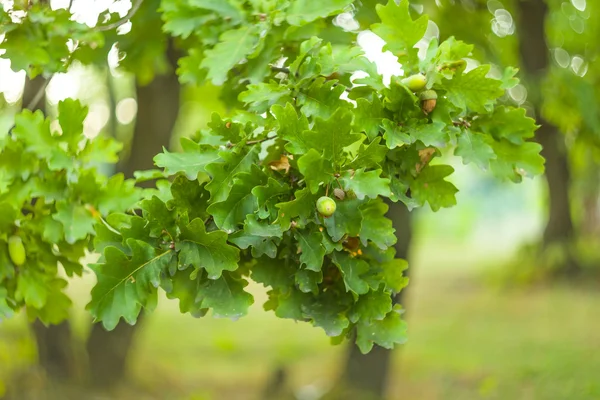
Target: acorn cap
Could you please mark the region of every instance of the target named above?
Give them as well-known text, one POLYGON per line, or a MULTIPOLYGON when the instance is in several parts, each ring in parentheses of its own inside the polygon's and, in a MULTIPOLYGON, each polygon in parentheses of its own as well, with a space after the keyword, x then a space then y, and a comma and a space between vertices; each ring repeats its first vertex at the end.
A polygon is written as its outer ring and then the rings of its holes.
POLYGON ((435 100, 438 98, 437 94, 435 90, 429 89, 431 90, 426 90, 422 91, 419 95, 419 99, 423 101, 426 100, 435 100))

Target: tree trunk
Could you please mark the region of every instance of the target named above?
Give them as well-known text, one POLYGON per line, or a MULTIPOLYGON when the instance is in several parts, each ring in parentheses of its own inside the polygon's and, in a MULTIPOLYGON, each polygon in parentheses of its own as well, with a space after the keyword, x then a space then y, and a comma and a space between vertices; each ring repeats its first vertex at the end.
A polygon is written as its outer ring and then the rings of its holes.
MULTIPOLYGON (((180 92, 180 86, 175 71, 177 57, 173 48, 169 46, 168 55, 172 68, 168 74, 156 76, 151 83, 145 86, 136 85, 138 110, 129 158, 120 165, 120 170, 128 177, 132 177, 134 171, 153 168, 153 157, 162 151, 162 147, 168 147, 173 129, 179 112, 180 92)), ((96 387, 109 389, 120 382, 125 373, 126 363, 137 327, 142 323, 143 318, 141 314, 136 325, 132 326, 122 322, 112 331, 106 331, 101 324, 93 324, 86 346, 89 358, 90 377, 92 385, 96 387)))
MULTIPOLYGON (((361 400, 381 399, 384 397, 390 370, 391 358, 391 351, 375 345, 371 352, 365 355, 361 353, 355 344, 351 343, 348 348, 347 360, 342 374, 339 390, 334 391, 336 397, 332 399, 361 400)), ((392 219, 393 225, 396 230, 397 242, 395 246, 397 258, 408 259, 410 246, 412 238, 412 226, 411 222, 412 216, 404 204, 400 202, 394 203, 388 202, 389 207, 388 217, 392 219)), ((395 301, 406 303, 405 289, 396 296, 395 301)))
MULTIPOLYGON (((567 243, 573 236, 573 226, 569 193, 571 186, 571 178, 564 138, 556 127, 541 117, 541 109, 542 97, 540 87, 543 77, 549 67, 549 54, 545 30, 545 24, 548 8, 544 0, 522 0, 518 2, 520 15, 518 28, 520 32, 520 55, 538 122, 541 126, 537 133, 537 140, 543 146, 542 155, 546 158, 545 174, 548 190, 549 205, 548 210, 548 218, 543 237, 543 247, 558 243, 567 243)), ((563 272, 570 276, 576 275, 579 269, 572 255, 568 254, 566 264, 563 272)))
POLYGON ((168 74, 156 76, 151 83, 145 86, 136 85, 136 89, 138 110, 129 158, 120 166, 121 171, 128 177, 132 177, 134 171, 154 168, 153 157, 162 151, 163 147, 168 147, 173 129, 179 112, 180 94, 180 86, 175 71, 178 56, 171 45, 166 52, 172 68, 168 74))
MULTIPOLYGON (((44 326, 41 322, 36 321, 30 325, 36 340, 38 356, 38 363, 45 373, 49 380, 60 382, 68 381, 75 376, 75 354, 72 345, 72 336, 69 322, 65 321, 57 325, 44 326)), ((25 83, 22 99, 22 107, 33 111, 40 110, 45 113, 46 111, 46 104, 45 91, 47 84, 47 80, 40 75, 32 80, 27 79, 25 83)))
POLYGON ((546 159, 545 174, 548 187, 549 207, 548 220, 544 232, 544 244, 548 244, 567 241, 573 236, 573 224, 570 211, 570 199, 569 194, 571 183, 570 171, 564 143, 564 138, 556 127, 540 119, 541 126, 538 132, 538 142, 543 146, 542 155, 546 159))

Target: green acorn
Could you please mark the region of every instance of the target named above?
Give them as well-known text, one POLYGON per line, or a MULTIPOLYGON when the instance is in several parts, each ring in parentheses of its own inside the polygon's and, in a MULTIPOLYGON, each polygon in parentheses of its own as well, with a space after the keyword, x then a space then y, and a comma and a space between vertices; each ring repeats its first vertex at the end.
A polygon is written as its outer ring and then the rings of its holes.
POLYGON ((335 213, 336 209, 336 205, 335 201, 331 198, 326 196, 323 196, 318 199, 316 203, 317 209, 320 214, 325 217, 329 217, 335 213))
POLYGON ((26 251, 21 238, 18 236, 11 236, 8 241, 9 255, 12 261, 15 265, 20 266, 24 264, 26 259, 26 251))
POLYGON ((418 73, 420 74, 415 74, 401 80, 401 83, 406 86, 412 91, 417 92, 425 88, 426 84, 426 77, 422 74, 418 73))

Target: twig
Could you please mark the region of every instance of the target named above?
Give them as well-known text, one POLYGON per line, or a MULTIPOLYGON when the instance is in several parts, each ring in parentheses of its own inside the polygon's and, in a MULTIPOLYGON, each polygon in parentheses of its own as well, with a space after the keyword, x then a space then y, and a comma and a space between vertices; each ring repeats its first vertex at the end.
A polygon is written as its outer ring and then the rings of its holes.
POLYGON ((265 138, 254 140, 247 141, 245 144, 248 145, 252 145, 261 143, 270 139, 273 139, 270 137, 265 137, 265 138))
POLYGON ((44 96, 46 90, 51 79, 52 79, 53 75, 49 76, 51 77, 48 77, 38 90, 34 97, 31 100, 26 106, 25 108, 32 111, 36 108, 38 104, 44 96))
POLYGON ((284 73, 289 75, 290 73, 290 72, 289 68, 285 67, 279 67, 271 65, 270 66, 271 70, 275 72, 277 72, 284 73))
POLYGON ((129 11, 125 17, 113 23, 106 25, 96 26, 94 30, 101 31, 107 31, 115 29, 119 27, 124 24, 132 18, 139 9, 143 1, 144 0, 138 0, 133 3, 132 7, 129 11))
POLYGON ((457 127, 462 126, 466 128, 470 128, 471 126, 470 122, 462 119, 458 120, 460 121, 453 121, 453 125, 457 127))

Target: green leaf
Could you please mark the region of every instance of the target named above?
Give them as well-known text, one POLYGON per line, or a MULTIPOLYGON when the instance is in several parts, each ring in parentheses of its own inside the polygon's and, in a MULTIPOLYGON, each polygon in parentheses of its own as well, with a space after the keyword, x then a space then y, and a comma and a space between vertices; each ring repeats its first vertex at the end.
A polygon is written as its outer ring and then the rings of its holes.
POLYGON ((8 295, 7 289, 3 287, 0 287, 0 321, 5 318, 9 318, 14 314, 13 309, 9 306, 8 302, 10 301, 8 295))
POLYGON ((392 311, 382 320, 374 320, 369 323, 359 323, 357 327, 357 334, 356 343, 363 354, 368 353, 375 344, 387 349, 392 349, 395 344, 401 344, 407 342, 407 326, 405 321, 401 319, 400 314, 396 311, 392 311))
POLYGON ((179 254, 179 263, 184 267, 191 265, 197 269, 202 268, 207 271, 209 279, 216 279, 220 277, 223 271, 233 271, 238 268, 239 254, 239 250, 227 243, 227 234, 221 231, 215 231, 207 233, 204 222, 200 219, 195 219, 186 226, 181 228, 181 233, 175 247, 179 254))
POLYGON ((184 139, 181 144, 186 143, 183 153, 172 153, 163 148, 163 152, 154 157, 154 161, 157 166, 165 169, 165 175, 170 176, 182 172, 186 174, 189 179, 196 179, 199 173, 206 172, 206 165, 213 163, 219 159, 219 152, 211 146, 197 144, 188 139, 184 139))
POLYGON ((304 141, 303 132, 309 129, 308 121, 305 115, 303 114, 298 115, 293 105, 288 102, 284 107, 280 105, 275 105, 271 108, 271 112, 279 123, 278 136, 288 141, 285 147, 291 154, 304 154, 312 147, 304 141))
POLYGON ((253 258, 257 258, 265 255, 271 258, 276 258, 278 249, 276 242, 271 238, 252 235, 243 230, 234 233, 229 236, 229 241, 242 249, 246 249, 252 247, 251 253, 253 258))
POLYGON ((191 220, 198 218, 206 219, 208 217, 207 208, 210 195, 203 184, 202 186, 197 180, 190 180, 183 176, 177 176, 171 185, 170 189, 173 197, 168 203, 169 207, 174 209, 181 215, 186 215, 191 220))
POLYGON ((82 106, 78 100, 68 98, 58 103, 58 118, 62 131, 61 139, 68 143, 69 149, 72 153, 76 153, 78 150, 78 146, 83 138, 84 121, 88 113, 88 106, 82 106))
POLYGON ((371 30, 386 42, 386 49, 394 53, 400 53, 408 51, 423 37, 427 29, 428 22, 428 18, 424 15, 413 21, 409 12, 409 1, 403 0, 398 4, 393 0, 389 0, 386 6, 379 4, 376 6, 376 10, 382 22, 377 24, 372 25, 371 30))
POLYGON ((463 158, 463 163, 467 164, 471 162, 475 163, 481 169, 486 170, 489 166, 489 161, 497 157, 496 156, 493 149, 486 141, 485 136, 481 134, 465 128, 458 137, 458 143, 456 148, 454 154, 463 158))
POLYGON ((67 282, 62 279, 53 279, 47 283, 47 300, 45 305, 41 308, 27 307, 27 313, 30 319, 39 319, 44 325, 57 324, 69 318, 69 309, 72 303, 68 296, 62 291, 67 287, 67 282))
POLYGON ((392 296, 388 292, 381 290, 377 291, 371 291, 359 297, 352 310, 349 315, 350 321, 354 323, 360 322, 367 324, 374 320, 383 320, 390 311, 392 311, 392 296))
POLYGON ((306 269, 302 269, 295 272, 295 281, 299 289, 304 293, 318 293, 319 289, 318 285, 323 281, 323 273, 320 271, 316 272, 311 270, 306 269))
POLYGON ((396 293, 400 292, 408 283, 408 278, 404 277, 403 273, 408 267, 408 261, 398 258, 396 258, 385 262, 381 265, 382 269, 381 277, 386 286, 386 289, 392 291, 396 293))
POLYGON ((321 185, 325 186, 331 182, 334 178, 333 174, 334 174, 333 166, 331 161, 322 157, 317 150, 311 148, 307 153, 298 159, 298 168, 311 192, 314 194, 318 192, 321 185))
POLYGON ((353 237, 358 236, 361 228, 362 220, 362 215, 359 210, 362 203, 359 199, 347 199, 345 201, 336 201, 337 207, 335 212, 330 218, 324 218, 324 224, 326 227, 329 235, 334 242, 338 242, 346 235, 353 237))
POLYGON ((282 260, 272 259, 264 257, 260 257, 252 267, 251 271, 253 280, 264 285, 266 287, 270 286, 271 288, 286 291, 288 290, 293 279, 296 269, 294 265, 290 265, 287 260, 282 260))
POLYGON ((58 144, 58 138, 52 135, 50 129, 50 120, 45 118, 41 111, 32 112, 28 110, 24 110, 15 116, 15 126, 12 131, 13 136, 27 144, 26 151, 35 153, 38 157, 45 160, 51 170, 70 169, 73 167, 73 163, 69 156, 58 144))
POLYGON ((292 219, 299 217, 299 221, 303 226, 309 218, 314 217, 316 210, 316 204, 317 196, 310 193, 308 187, 295 192, 293 200, 276 204, 276 206, 279 210, 278 217, 276 222, 279 223, 284 231, 288 230, 291 224, 292 219))
POLYGON ((385 216, 389 208, 381 199, 370 201, 361 206, 360 210, 362 214, 362 222, 359 236, 364 246, 370 241, 383 250, 384 250, 396 243, 397 239, 395 235, 395 230, 392 225, 392 221, 385 216))
POLYGON ((350 324, 348 318, 343 314, 347 307, 338 301, 340 300, 325 296, 312 304, 301 304, 302 313, 312 319, 314 326, 321 327, 328 336, 340 336, 350 324))
POLYGON ((249 173, 258 160, 259 146, 253 146, 246 152, 242 152, 238 153, 230 151, 223 151, 219 153, 221 160, 210 164, 206 167, 206 171, 211 175, 212 179, 205 187, 210 192, 211 196, 210 200, 214 203, 223 201, 227 198, 232 186, 234 185, 234 177, 239 173, 249 173))
POLYGON ((190 274, 191 274, 190 270, 177 270, 175 274, 171 277, 171 285, 170 290, 165 290, 168 298, 171 299, 179 299, 179 308, 181 313, 189 313, 195 317, 200 317, 205 315, 207 311, 206 309, 202 308, 202 300, 197 298, 197 297, 201 282, 200 278, 191 279, 190 274))
POLYGON ((347 290, 359 295, 367 293, 369 290, 369 285, 361 276, 365 274, 369 271, 369 265, 366 261, 356 258, 354 258, 347 253, 343 252, 335 252, 334 254, 333 261, 339 268, 342 274, 344 281, 347 290))
POLYGON ((256 198, 258 206, 258 214, 259 218, 267 218, 271 216, 275 217, 277 214, 276 205, 282 196, 291 194, 291 189, 286 183, 282 183, 274 179, 269 177, 266 185, 256 186, 251 192, 256 198))
POLYGON ((312 21, 332 15, 343 11, 345 7, 351 4, 353 0, 324 0, 317 2, 309 0, 297 0, 292 2, 286 14, 286 20, 291 25, 304 25, 312 21))
POLYGON ((384 118, 383 123, 384 134, 383 136, 386 141, 386 144, 388 148, 392 149, 406 145, 412 143, 412 139, 409 134, 404 128, 403 126, 393 121, 384 118))
POLYGON ((351 162, 345 165, 345 167, 350 169, 369 168, 379 168, 387 155, 388 149, 384 146, 379 144, 381 141, 381 137, 377 137, 370 144, 361 144, 355 157, 351 162))
POLYGON ((3 210, 0 214, 0 232, 7 232, 13 227, 14 223, 17 218, 17 210, 14 206, 7 202, 0 202, 0 210, 3 210))
POLYGON ((301 265, 306 265, 306 268, 311 271, 320 272, 323 264, 323 261, 326 251, 322 243, 322 234, 316 231, 296 230, 294 236, 298 242, 299 248, 301 252, 300 259, 301 265))
POLYGON ((418 140, 422 142, 426 146, 435 146, 447 143, 448 139, 448 136, 444 129, 446 125, 442 122, 434 121, 433 122, 424 124, 420 123, 409 125, 407 128, 411 136, 411 142, 418 140))
POLYGON ((485 114, 487 111, 486 107, 505 92, 501 88, 502 81, 486 77, 490 69, 490 65, 482 65, 473 69, 467 73, 456 74, 451 80, 444 80, 444 86, 447 91, 446 96, 453 104, 462 109, 468 109, 472 111, 485 114))
POLYGON ((526 116, 526 110, 522 108, 515 108, 503 106, 495 107, 493 114, 483 115, 474 120, 471 126, 472 130, 490 135, 497 140, 505 139, 514 144, 518 145, 523 143, 528 139, 534 137, 534 132, 539 127, 535 124, 535 120, 526 116))
POLYGON ((412 198, 416 200, 421 206, 428 202, 432 210, 436 211, 443 207, 450 207, 456 205, 456 200, 455 195, 458 190, 453 184, 443 179, 451 174, 455 171, 450 165, 428 165, 422 169, 418 176, 410 184, 412 198))
POLYGON ((141 241, 129 238, 126 242, 131 251, 131 258, 115 247, 107 246, 104 252, 105 263, 91 264, 90 268, 96 273, 97 282, 92 291, 92 300, 86 307, 96 320, 102 321, 103 326, 108 330, 114 329, 121 318, 131 325, 135 324, 142 307, 151 302, 156 295, 156 289, 160 283, 161 273, 165 271, 174 254, 171 249, 158 254, 153 247, 141 241))
POLYGON ((278 224, 270 224, 266 222, 261 222, 256 219, 256 216, 251 214, 247 216, 243 231, 237 232, 230 236, 229 241, 235 244, 240 248, 245 249, 252 246, 252 256, 258 258, 264 254, 273 259, 277 254, 277 244, 274 239, 281 239, 283 232, 278 224))
POLYGON ((230 19, 234 22, 238 22, 243 20, 244 16, 244 12, 242 7, 240 3, 235 1, 233 2, 229 1, 217 0, 191 0, 189 2, 191 6, 210 11, 215 13, 224 18, 230 19))
POLYGON ((340 109, 344 109, 348 110, 352 105, 348 102, 340 99, 340 97, 345 90, 344 86, 339 84, 334 80, 327 80, 323 77, 319 77, 313 81, 307 90, 299 92, 297 98, 297 103, 301 108, 301 112, 307 117, 319 117, 323 119, 327 119, 340 109))
POLYGON ((385 108, 393 112, 396 120, 401 119, 407 119, 411 117, 422 117, 423 114, 419 105, 419 98, 409 90, 406 86, 402 84, 399 77, 392 77, 389 88, 384 88, 382 91, 384 95, 384 104, 385 108))
POLYGON ((112 176, 104 186, 102 194, 100 194, 96 200, 97 207, 101 214, 106 215, 113 212, 124 212, 134 207, 140 199, 141 193, 139 189, 134 187, 136 181, 130 180, 125 180, 123 173, 119 173, 112 176))
POLYGON ((18 301, 24 301, 25 305, 38 309, 43 308, 47 303, 48 296, 47 279, 42 273, 34 270, 25 269, 20 273, 18 274, 15 298, 18 301))
POLYGON ((253 296, 243 290, 247 285, 246 281, 242 279, 236 279, 228 274, 224 274, 219 279, 213 280, 207 280, 199 289, 197 298, 201 300, 201 306, 204 308, 212 308, 214 317, 220 317, 236 319, 247 314, 249 306, 253 304, 253 296))
POLYGON ((239 226, 243 224, 248 214, 253 214, 257 209, 257 201, 252 192, 255 187, 266 184, 266 176, 258 167, 254 166, 252 173, 238 173, 235 178, 233 186, 227 197, 224 201, 212 203, 206 210, 214 217, 216 225, 227 232, 231 233, 239 229, 239 226))
POLYGON ((543 174, 545 159, 541 156, 542 146, 534 142, 526 142, 520 145, 516 145, 505 140, 499 141, 491 141, 490 143, 497 158, 490 161, 491 170, 498 178, 509 179, 515 182, 520 182, 523 176, 527 176, 531 177, 543 174))
POLYGON ((382 121, 386 116, 380 98, 375 96, 371 103, 367 99, 361 98, 357 99, 357 106, 354 115, 354 120, 353 124, 356 131, 364 132, 369 140, 370 141, 374 140, 378 135, 382 125, 382 121))
POLYGON ((372 198, 376 198, 381 195, 381 196, 390 197, 390 180, 387 178, 381 178, 382 169, 365 172, 364 168, 353 172, 348 171, 344 172, 340 178, 342 184, 346 191, 353 191, 358 199, 362 200, 366 197, 372 198))
POLYGON ((322 153, 324 158, 333 160, 335 165, 341 165, 344 148, 362 139, 360 134, 351 133, 351 129, 352 113, 345 109, 338 109, 326 120, 316 117, 313 130, 304 132, 305 142, 311 147, 322 153))
POLYGON ((61 203, 56 204, 57 211, 53 216, 54 219, 62 224, 65 239, 68 243, 72 244, 79 240, 85 239, 89 235, 93 235, 95 231, 94 229, 95 219, 90 211, 85 206, 72 203, 61 203))
POLYGON ((160 234, 163 230, 167 231, 171 238, 175 238, 178 233, 177 221, 175 213, 173 210, 168 208, 165 202, 156 196, 154 196, 150 199, 148 199, 141 202, 140 207, 144 212, 144 216, 146 220, 153 223, 152 228, 156 231, 155 234, 160 234))
POLYGON ((263 83, 251 84, 247 86, 247 90, 243 92, 239 95, 238 99, 248 105, 249 105, 248 110, 260 113, 267 111, 272 105, 282 103, 287 103, 288 100, 291 100, 289 96, 290 92, 288 88, 275 82, 271 82, 269 83, 263 83))
POLYGON ((259 32, 258 25, 251 24, 247 24, 239 27, 240 28, 225 31, 219 38, 219 43, 211 49, 205 51, 205 57, 201 62, 200 67, 208 70, 207 79, 211 80, 214 85, 222 85, 227 79, 228 72, 254 50, 259 41, 259 32))

